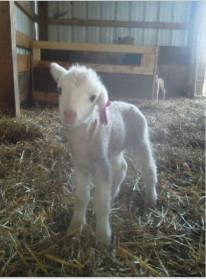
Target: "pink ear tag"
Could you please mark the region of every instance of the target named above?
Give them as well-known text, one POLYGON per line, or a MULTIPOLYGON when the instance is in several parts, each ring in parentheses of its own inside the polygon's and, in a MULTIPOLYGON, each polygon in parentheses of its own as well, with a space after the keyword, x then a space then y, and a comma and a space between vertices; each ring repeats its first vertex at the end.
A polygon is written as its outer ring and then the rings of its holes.
POLYGON ((108 123, 107 110, 106 112, 107 107, 111 105, 111 101, 108 100, 100 113, 100 123, 103 124, 108 124, 108 123))

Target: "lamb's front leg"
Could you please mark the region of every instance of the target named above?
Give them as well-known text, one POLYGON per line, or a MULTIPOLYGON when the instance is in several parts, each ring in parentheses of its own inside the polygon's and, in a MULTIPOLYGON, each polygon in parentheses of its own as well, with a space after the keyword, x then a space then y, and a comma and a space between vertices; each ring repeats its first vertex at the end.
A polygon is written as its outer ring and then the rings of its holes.
POLYGON ((98 166, 95 172, 94 181, 96 185, 94 199, 94 206, 96 214, 96 234, 97 240, 98 240, 107 246, 110 244, 111 240, 111 230, 109 216, 110 218, 111 202, 111 173, 110 175, 111 168, 110 164, 106 165, 99 167, 98 166))
POLYGON ((83 225, 86 224, 86 211, 90 198, 90 177, 84 170, 75 168, 75 184, 76 182, 75 189, 75 201, 74 212, 69 229, 69 233, 77 229, 81 230, 83 225))

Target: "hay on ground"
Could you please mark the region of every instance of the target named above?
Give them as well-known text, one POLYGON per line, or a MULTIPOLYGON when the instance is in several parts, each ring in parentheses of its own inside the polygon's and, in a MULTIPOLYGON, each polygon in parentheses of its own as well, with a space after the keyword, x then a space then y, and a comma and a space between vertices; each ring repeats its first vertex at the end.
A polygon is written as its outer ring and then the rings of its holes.
POLYGON ((108 251, 95 244, 94 226, 95 222, 92 200, 88 209, 88 224, 84 229, 82 234, 68 235, 67 230, 72 214, 74 201, 73 192, 73 167, 70 154, 66 142, 67 131, 59 123, 57 110, 53 109, 37 110, 23 110, 21 119, 0 118, 0 276, 205 276, 205 270, 205 231, 204 146, 205 141, 204 136, 205 129, 203 112, 204 108, 204 99, 177 99, 162 101, 158 104, 147 101, 137 103, 147 117, 150 129, 150 133, 158 168, 158 187, 159 199, 157 207, 146 214, 142 211, 142 195, 140 191, 133 191, 134 185, 138 183, 139 189, 144 188, 140 177, 136 175, 131 167, 120 194, 113 204, 111 219, 113 232, 113 247, 108 251))

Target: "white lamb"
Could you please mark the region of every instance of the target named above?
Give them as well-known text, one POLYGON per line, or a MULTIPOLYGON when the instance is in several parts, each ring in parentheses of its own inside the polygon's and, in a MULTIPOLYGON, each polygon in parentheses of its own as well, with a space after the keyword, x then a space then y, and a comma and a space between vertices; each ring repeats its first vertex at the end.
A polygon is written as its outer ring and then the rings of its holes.
POLYGON ((162 98, 165 99, 166 95, 165 84, 164 80, 161 78, 157 76, 159 75, 155 75, 155 87, 153 100, 154 98, 158 103, 160 91, 162 94, 162 98))
POLYGON ((111 201, 117 196, 121 184, 125 178, 127 171, 127 163, 124 157, 125 152, 129 150, 134 162, 141 172, 144 181, 146 185, 145 198, 145 205, 152 208, 156 203, 157 198, 156 187, 157 180, 156 167, 152 154, 151 147, 149 140, 147 123, 145 118, 136 106, 123 102, 116 101, 110 102, 108 98, 108 92, 97 74, 94 70, 78 65, 74 65, 68 70, 55 63, 51 63, 51 73, 58 86, 60 91, 59 104, 60 117, 63 124, 69 127, 70 146, 74 164, 75 171, 76 189, 75 191, 76 199, 74 211, 70 226, 70 232, 80 228, 86 223, 86 209, 90 199, 90 185, 91 180, 95 186, 94 207, 96 214, 96 238, 108 246, 111 240, 111 229, 109 219, 111 208, 111 201))

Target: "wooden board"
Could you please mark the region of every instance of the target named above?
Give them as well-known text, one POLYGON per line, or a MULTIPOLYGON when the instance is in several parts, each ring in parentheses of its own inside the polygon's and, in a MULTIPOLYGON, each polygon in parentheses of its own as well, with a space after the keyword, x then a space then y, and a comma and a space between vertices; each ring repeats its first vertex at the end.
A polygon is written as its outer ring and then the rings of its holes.
MULTIPOLYGON (((133 97, 150 98, 152 94, 153 77, 148 75, 135 75, 125 74, 109 73, 105 73, 99 72, 99 74, 108 89, 109 93, 112 98, 117 99, 120 97, 133 97)), ((51 75, 48 67, 35 67, 33 73, 33 79, 34 85, 33 92, 38 92, 38 100, 46 101, 50 102, 51 92, 57 95, 56 90, 57 86, 53 79, 51 75)), ((51 99, 55 99, 54 95, 51 99)))
POLYGON ((30 72, 31 70, 31 56, 27 55, 24 55, 18 54, 17 57, 18 73, 26 72, 30 72))
POLYGON ((106 20, 78 19, 59 19, 49 18, 46 22, 50 25, 67 25, 84 26, 113 27, 135 28, 139 28, 160 29, 172 29, 181 30, 188 29, 188 23, 184 23, 158 22, 153 22, 133 21, 128 21, 110 20, 106 20))
POLYGON ((27 104, 31 102, 31 92, 32 94, 31 87, 31 76, 29 72, 23 72, 18 74, 19 91, 20 97, 20 103, 23 104, 27 104))
POLYGON ((0 37, 0 54, 1 52, 0 59, 0 111, 6 113, 13 115, 20 115, 20 106, 18 85, 17 70, 16 44, 16 34, 14 18, 15 19, 14 1, 0 1, 0 24, 1 28, 0 37))
POLYGON ((58 94, 54 92, 37 91, 33 91, 33 92, 32 96, 35 103, 39 103, 50 104, 57 105, 58 103, 58 94))
MULTIPOLYGON (((152 75, 153 73, 153 67, 146 67, 130 66, 110 65, 98 64, 94 64, 84 63, 85 66, 93 68, 94 70, 98 72, 113 73, 118 73, 136 75, 152 75)), ((48 68, 51 62, 47 61, 40 61, 38 60, 33 62, 33 66, 36 67, 46 67, 48 68)), ((66 68, 67 68, 72 65, 72 63, 58 62, 58 63, 66 68)))
POLYGON ((16 45, 19 47, 28 48, 26 49, 31 49, 31 43, 32 39, 23 33, 18 31, 16 31, 16 45))
POLYGON ((142 56, 142 61, 141 65, 146 68, 147 66, 147 68, 154 69, 156 57, 156 55, 150 54, 146 54, 142 56))
POLYGON ((48 40, 48 24, 47 20, 48 14, 48 1, 40 1, 38 2, 39 18, 39 39, 42 40, 48 40))
POLYGON ((33 48, 42 49, 47 49, 68 50, 84 51, 95 52, 102 52, 131 53, 135 53, 152 54, 156 53, 157 48, 155 47, 144 47, 131 45, 127 45, 111 44, 112 45, 107 44, 103 44, 79 43, 73 43, 59 42, 39 41, 35 40, 37 41, 33 41, 32 46, 33 48))

